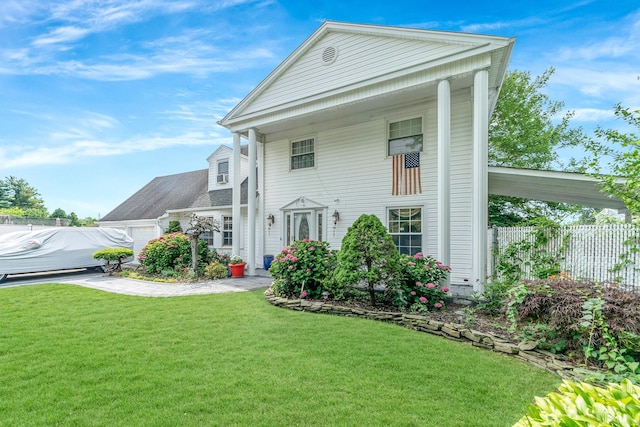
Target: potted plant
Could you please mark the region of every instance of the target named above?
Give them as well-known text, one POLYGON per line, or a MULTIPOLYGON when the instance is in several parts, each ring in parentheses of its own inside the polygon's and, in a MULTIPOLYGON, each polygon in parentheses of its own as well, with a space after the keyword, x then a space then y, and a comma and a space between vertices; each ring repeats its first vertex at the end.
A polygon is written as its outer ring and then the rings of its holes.
POLYGON ((229 260, 229 267, 231 271, 231 277, 244 277, 244 269, 246 264, 243 260, 239 255, 233 255, 229 260))

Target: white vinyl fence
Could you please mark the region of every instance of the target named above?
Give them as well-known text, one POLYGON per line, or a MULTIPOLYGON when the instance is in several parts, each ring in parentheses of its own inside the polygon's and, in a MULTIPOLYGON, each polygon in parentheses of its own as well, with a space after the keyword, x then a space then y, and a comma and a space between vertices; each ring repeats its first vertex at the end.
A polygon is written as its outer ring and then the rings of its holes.
MULTIPOLYGON (((545 250, 556 252, 562 243, 562 237, 567 235, 568 246, 563 255, 565 259, 561 262, 562 270, 575 279, 583 279, 592 280, 604 283, 616 283, 640 287, 640 253, 629 252, 630 246, 623 243, 638 233, 638 228, 630 224, 612 224, 610 225, 590 225, 568 226, 561 227, 558 237, 550 240, 545 250), (628 253, 633 264, 613 274, 610 270, 621 261, 620 255, 628 253)), ((511 242, 518 242, 526 239, 533 241, 532 233, 535 227, 495 227, 488 230, 489 250, 488 268, 494 278, 496 274, 495 270, 496 254, 502 253, 511 242)), ((522 267, 529 274, 531 269, 527 266, 522 267)), ((528 279, 534 278, 529 275, 528 279)))

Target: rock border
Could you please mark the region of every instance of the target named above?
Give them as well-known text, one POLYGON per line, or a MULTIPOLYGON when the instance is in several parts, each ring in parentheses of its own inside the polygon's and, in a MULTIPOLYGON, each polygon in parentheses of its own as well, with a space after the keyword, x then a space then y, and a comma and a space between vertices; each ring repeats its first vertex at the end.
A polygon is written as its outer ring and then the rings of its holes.
POLYGON ((326 302, 312 301, 301 299, 288 299, 275 296, 269 288, 264 294, 268 302, 275 306, 292 310, 352 317, 360 317, 378 321, 393 323, 406 328, 439 336, 449 339, 510 356, 522 360, 542 369, 556 374, 563 379, 578 381, 583 376, 576 371, 577 368, 564 357, 533 347, 527 343, 515 344, 501 337, 467 328, 462 324, 447 323, 430 319, 421 315, 392 312, 373 311, 336 305, 326 302))

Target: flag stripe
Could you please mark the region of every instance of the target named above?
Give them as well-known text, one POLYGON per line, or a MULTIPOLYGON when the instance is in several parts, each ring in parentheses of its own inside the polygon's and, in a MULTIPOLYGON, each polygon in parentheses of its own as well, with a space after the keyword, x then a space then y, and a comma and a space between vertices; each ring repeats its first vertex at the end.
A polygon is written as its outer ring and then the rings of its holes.
POLYGON ((405 195, 422 193, 421 180, 420 157, 420 153, 408 153, 406 154, 400 154, 392 156, 392 195, 405 195))

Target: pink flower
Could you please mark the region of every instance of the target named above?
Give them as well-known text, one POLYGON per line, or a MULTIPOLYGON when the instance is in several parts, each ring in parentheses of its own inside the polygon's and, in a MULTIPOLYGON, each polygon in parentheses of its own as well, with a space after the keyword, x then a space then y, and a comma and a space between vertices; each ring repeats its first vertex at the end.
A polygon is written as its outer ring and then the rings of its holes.
POLYGON ((301 298, 304 298, 308 295, 306 291, 302 291, 301 296, 301 298))
POLYGON ((293 268, 292 264, 291 266, 290 264, 288 267, 289 270, 292 270, 293 268))
POLYGON ((423 259, 424 257, 424 255, 420 252, 419 252, 414 255, 415 260, 416 259, 423 259))
POLYGON ((433 283, 429 283, 425 286, 429 289, 432 289, 436 287, 437 286, 433 283))
POLYGON ((407 263, 407 265, 412 266, 416 265, 414 262, 410 261, 407 263))
POLYGON ((438 303, 437 303, 433 306, 438 309, 442 308, 442 304, 438 303))
POLYGON ((422 295, 419 299, 420 302, 424 304, 425 303, 427 302, 427 298, 423 296, 422 295))
POLYGON ((416 283, 416 286, 421 287, 424 285, 420 282, 418 280, 416 283))
POLYGON ((431 269, 430 268, 430 266, 428 265, 424 265, 424 269, 427 270, 431 269))
POLYGON ((310 246, 309 249, 310 250, 315 250, 315 247, 314 246, 310 246))
POLYGON ((416 292, 415 291, 411 291, 410 294, 415 296, 416 294, 416 292))
POLYGON ((450 290, 446 287, 441 287, 441 291, 443 292, 447 292, 450 290))
POLYGON ((311 271, 310 268, 306 268, 306 272, 309 273, 311 271))

